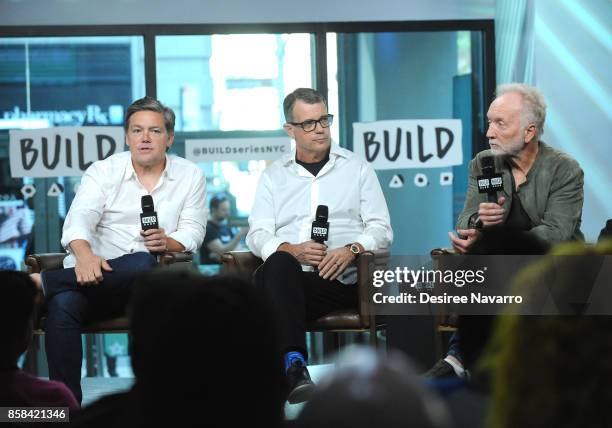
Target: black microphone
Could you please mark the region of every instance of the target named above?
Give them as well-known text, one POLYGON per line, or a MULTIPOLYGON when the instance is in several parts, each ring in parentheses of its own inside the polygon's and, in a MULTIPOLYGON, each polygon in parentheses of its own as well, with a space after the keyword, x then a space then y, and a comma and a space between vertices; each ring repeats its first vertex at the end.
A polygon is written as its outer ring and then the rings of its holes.
POLYGON ((481 159, 481 167, 483 174, 477 177, 477 182, 479 193, 487 193, 487 201, 490 202, 497 203, 497 192, 503 189, 503 178, 502 174, 496 173, 495 170, 494 160, 493 156, 486 156, 481 159))
POLYGON ((328 216, 328 207, 325 205, 318 205, 316 212, 316 216, 315 220, 312 224, 311 235, 311 239, 318 243, 323 244, 328 238, 329 227, 328 216))
POLYGON ((151 195, 144 195, 141 199, 142 212, 140 215, 141 226, 142 230, 158 229, 158 219, 157 214, 154 210, 154 204, 153 199, 151 195))

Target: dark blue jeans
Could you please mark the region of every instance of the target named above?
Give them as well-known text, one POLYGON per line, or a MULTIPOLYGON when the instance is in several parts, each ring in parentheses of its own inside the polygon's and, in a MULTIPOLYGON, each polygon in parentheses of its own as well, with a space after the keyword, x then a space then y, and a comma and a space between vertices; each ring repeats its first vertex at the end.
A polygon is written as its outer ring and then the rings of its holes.
POLYGON ((82 402, 81 377, 82 353, 81 330, 84 323, 125 314, 125 309, 130 297, 133 279, 138 273, 151 269, 157 264, 155 257, 145 251, 122 256, 108 261, 113 270, 109 272, 103 271, 104 280, 99 284, 91 286, 81 286, 77 284, 74 268, 61 269, 42 272, 42 277, 47 303, 47 312, 45 342, 50 379, 64 382, 74 394, 78 401, 82 402))

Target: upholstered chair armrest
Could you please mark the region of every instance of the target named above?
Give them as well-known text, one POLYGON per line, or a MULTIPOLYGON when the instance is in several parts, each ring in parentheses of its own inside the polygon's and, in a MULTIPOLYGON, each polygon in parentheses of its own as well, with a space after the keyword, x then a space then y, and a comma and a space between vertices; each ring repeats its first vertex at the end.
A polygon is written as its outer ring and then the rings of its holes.
POLYGON ((227 273, 247 275, 252 275, 259 266, 263 263, 262 259, 256 256, 251 251, 233 251, 224 253, 222 257, 224 268, 227 273))
POLYGON ((450 255, 457 254, 453 248, 435 248, 431 250, 430 255, 433 257, 443 255, 450 255))
POLYGON ((164 252, 159 259, 159 265, 166 266, 171 265, 177 263, 189 263, 193 262, 193 253, 187 252, 164 252))
POLYGON ((25 263, 28 268, 28 273, 40 273, 41 271, 58 269, 63 267, 63 262, 64 258, 69 254, 66 253, 43 253, 39 254, 33 254, 26 257, 25 263))
POLYGON ((372 301, 373 287, 373 272, 377 270, 383 270, 387 267, 390 257, 390 252, 386 249, 365 252, 360 254, 356 262, 358 274, 358 283, 357 281, 359 300, 359 315, 361 319, 361 324, 369 327, 370 321, 374 319, 374 309, 372 301))

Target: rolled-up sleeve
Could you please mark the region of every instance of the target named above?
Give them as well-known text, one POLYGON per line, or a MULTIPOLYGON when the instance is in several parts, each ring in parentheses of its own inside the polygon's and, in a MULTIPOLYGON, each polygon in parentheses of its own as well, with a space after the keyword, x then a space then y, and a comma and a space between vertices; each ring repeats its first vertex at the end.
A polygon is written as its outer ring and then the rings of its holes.
POLYGON ((103 213, 106 198, 103 184, 100 179, 105 175, 99 170, 99 164, 93 164, 85 173, 82 178, 78 189, 65 220, 62 233, 61 244, 69 253, 70 251, 69 244, 75 240, 85 240, 91 244, 95 229, 101 218, 103 213))
POLYGON ((205 176, 199 168, 195 168, 194 172, 185 201, 180 214, 176 231, 167 235, 184 246, 186 252, 194 252, 198 250, 202 244, 205 235, 207 218, 206 197, 207 192, 205 176))
POLYGON ((468 187, 464 207, 457 220, 456 229, 470 229, 470 219, 473 215, 478 213, 479 206, 482 199, 479 194, 476 179, 478 173, 476 160, 474 159, 469 162, 469 170, 468 187))
POLYGON ((271 188, 271 182, 269 176, 264 172, 259 180, 255 196, 255 201, 249 219, 249 231, 246 238, 246 243, 249 248, 256 256, 261 257, 264 261, 273 253, 277 250, 278 246, 284 242, 275 235, 276 227, 276 223, 274 205, 274 201, 271 188))
POLYGON ((393 240, 393 232, 390 223, 390 218, 386 201, 376 174, 370 165, 364 164, 361 170, 360 178, 361 182, 360 208, 362 221, 364 225, 364 231, 355 239, 367 250, 374 250, 388 248, 391 244, 393 240))

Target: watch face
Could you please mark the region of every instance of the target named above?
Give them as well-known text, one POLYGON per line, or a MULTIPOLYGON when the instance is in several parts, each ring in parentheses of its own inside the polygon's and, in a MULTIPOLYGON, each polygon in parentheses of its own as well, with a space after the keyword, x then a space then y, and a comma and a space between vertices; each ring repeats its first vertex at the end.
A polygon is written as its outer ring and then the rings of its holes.
POLYGON ((350 246, 350 249, 353 254, 359 254, 359 246, 358 246, 354 244, 350 246))

